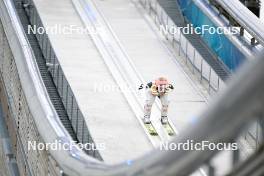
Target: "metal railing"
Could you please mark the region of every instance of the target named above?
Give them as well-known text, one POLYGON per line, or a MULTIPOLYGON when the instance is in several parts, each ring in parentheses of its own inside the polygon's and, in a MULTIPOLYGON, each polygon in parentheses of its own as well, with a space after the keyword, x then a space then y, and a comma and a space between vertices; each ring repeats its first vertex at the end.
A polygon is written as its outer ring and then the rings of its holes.
POLYGON ((233 1, 231 2, 227 0, 211 0, 211 3, 216 4, 217 4, 223 8, 235 21, 237 23, 241 26, 241 33, 242 37, 244 34, 244 30, 245 30, 250 34, 251 38, 251 43, 253 46, 259 43, 263 46, 264 46, 264 39, 263 35, 264 31, 264 25, 261 21, 257 16, 250 12, 250 10, 245 7, 241 2, 237 1, 233 1))
MULTIPOLYGON (((47 33, 39 34, 38 31, 35 35, 37 39, 50 72, 59 94, 61 98, 70 120, 74 131, 77 137, 78 141, 84 144, 95 144, 88 129, 84 116, 79 107, 78 103, 72 90, 67 80, 54 50, 50 41, 47 33)), ((21 1, 26 9, 27 14, 31 24, 31 27, 36 26, 37 29, 44 28, 43 24, 36 8, 32 0, 21 0, 21 1)), ((86 152, 90 155, 102 161, 102 158, 97 150, 87 150, 86 152)))
MULTIPOLYGON (((38 144, 54 143, 58 141, 63 145, 71 146, 73 142, 71 138, 64 128, 51 102, 47 93, 33 53, 18 17, 13 3, 9 0, 0 1, 0 20, 4 28, 4 33, 1 29, 1 36, 0 40, 1 50, 0 56, 1 60, 0 64, 1 76, 3 78, 4 88, 7 99, 10 112, 11 125, 14 120, 13 128, 9 128, 9 133, 12 134, 12 141, 15 147, 15 153, 20 173, 24 175, 37 175, 41 176, 52 175, 60 175, 65 172, 71 175, 77 175, 76 173, 80 172, 83 174, 87 173, 80 171, 87 166, 87 162, 93 165, 98 161, 82 152, 75 144, 70 150, 55 151, 57 150, 40 150, 37 148, 29 151, 28 142, 32 142, 38 144), (60 168, 62 164, 64 168, 62 172, 60 168)), ((103 169, 103 165, 99 168, 103 169)))
MULTIPOLYGON (((169 32, 163 33, 167 39, 171 44, 179 55, 179 56, 183 55, 184 56, 186 60, 186 64, 188 64, 192 67, 192 71, 193 73, 197 72, 200 76, 200 81, 206 81, 208 84, 208 92, 211 93, 211 91, 216 92, 220 90, 225 87, 225 83, 224 82, 216 73, 213 69, 193 46, 179 30, 175 30, 174 34, 169 32)), ((162 29, 166 29, 166 27, 173 29, 179 29, 175 24, 172 19, 168 16, 164 9, 160 6, 157 0, 140 0, 140 1, 143 6, 153 18, 155 22, 159 29, 164 28, 162 29)))

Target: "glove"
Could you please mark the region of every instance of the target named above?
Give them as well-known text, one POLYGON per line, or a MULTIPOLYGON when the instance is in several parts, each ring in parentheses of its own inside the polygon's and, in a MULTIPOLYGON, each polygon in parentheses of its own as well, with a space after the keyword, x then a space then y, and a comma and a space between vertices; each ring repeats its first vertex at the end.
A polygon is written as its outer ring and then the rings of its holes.
POLYGON ((142 83, 138 89, 139 90, 143 89, 143 85, 142 83))
POLYGON ((169 87, 172 91, 174 88, 175 87, 171 84, 169 84, 169 87))
POLYGON ((159 92, 158 94, 157 87, 154 85, 151 86, 151 91, 152 95, 158 96, 159 92))

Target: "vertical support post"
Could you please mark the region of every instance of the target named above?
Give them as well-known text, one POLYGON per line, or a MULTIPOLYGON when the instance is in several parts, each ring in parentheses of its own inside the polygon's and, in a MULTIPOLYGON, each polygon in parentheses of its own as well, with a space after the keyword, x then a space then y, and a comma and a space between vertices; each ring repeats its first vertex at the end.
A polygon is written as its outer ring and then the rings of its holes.
POLYGON ((186 60, 186 64, 188 64, 188 53, 187 55, 188 43, 186 39, 186 41, 185 54, 186 60))
POLYGON ((180 55, 181 52, 181 33, 180 31, 179 44, 179 57, 181 54, 180 55))
POLYGON ((258 149, 259 143, 259 124, 260 126, 259 122, 259 118, 257 119, 256 130, 256 140, 255 141, 256 149, 258 149))
POLYGON ((193 67, 193 73, 194 75, 195 65, 195 60, 196 54, 196 50, 194 48, 193 61, 193 65, 192 63, 193 67))
POLYGON ((240 151, 238 150, 234 150, 233 152, 233 156, 232 160, 233 158, 232 163, 234 167, 239 161, 240 157, 240 151))
POLYGON ((52 55, 51 53, 51 58, 53 58, 53 69, 52 74, 53 78, 55 78, 56 66, 56 58, 54 52, 55 51, 51 51, 54 53, 52 55))
POLYGON ((66 98, 65 96, 66 100, 65 105, 66 112, 68 112, 68 93, 69 85, 67 83, 66 92, 66 98))
POLYGON ((62 81, 61 86, 61 97, 63 101, 64 95, 63 97, 64 92, 63 94, 64 87, 64 83, 63 79, 64 81, 64 76, 62 72, 62 76, 61 81, 62 81))
POLYGON ((83 144, 84 142, 84 129, 85 121, 83 117, 82 130, 82 140, 81 138, 82 142, 83 144))
POLYGON ((217 91, 219 91, 220 87, 220 77, 218 75, 218 84, 217 91))
POLYGON ((202 78, 203 74, 202 76, 203 72, 203 58, 201 61, 201 70, 200 68, 201 72, 200 82, 202 82, 202 78))
POLYGON ((79 108, 77 108, 76 117, 77 115, 76 122, 76 133, 78 139, 78 129, 79 123, 78 125, 79 117, 79 108))
POLYGON ((209 95, 211 91, 211 72, 212 68, 210 66, 209 75, 209 81, 208 79, 209 87, 209 95))
POLYGON ((71 114, 69 118, 71 122, 72 121, 73 111, 73 98, 74 98, 72 94, 71 97, 71 114))
POLYGON ((57 76, 56 80, 57 84, 57 88, 59 91, 59 78, 60 66, 58 66, 57 69, 57 76))
POLYGON ((242 26, 240 29, 240 36, 244 36, 244 28, 242 26))

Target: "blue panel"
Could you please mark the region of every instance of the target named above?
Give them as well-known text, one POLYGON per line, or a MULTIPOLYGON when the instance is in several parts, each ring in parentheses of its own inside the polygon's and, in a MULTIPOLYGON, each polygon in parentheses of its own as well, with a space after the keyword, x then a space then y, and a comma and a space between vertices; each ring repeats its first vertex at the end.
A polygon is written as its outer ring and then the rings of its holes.
MULTIPOLYGON (((235 70, 245 59, 245 57, 240 51, 224 34, 221 34, 217 33, 211 34, 207 31, 204 31, 203 35, 201 35, 201 36, 205 42, 215 53, 226 65, 230 70, 235 70)), ((215 29, 215 31, 217 27, 210 19, 210 18, 205 15, 195 4, 192 0, 178 0, 178 2, 181 8, 183 14, 189 22, 193 24, 195 28, 196 27, 201 27, 205 25, 208 25, 208 29, 210 27, 215 29)))

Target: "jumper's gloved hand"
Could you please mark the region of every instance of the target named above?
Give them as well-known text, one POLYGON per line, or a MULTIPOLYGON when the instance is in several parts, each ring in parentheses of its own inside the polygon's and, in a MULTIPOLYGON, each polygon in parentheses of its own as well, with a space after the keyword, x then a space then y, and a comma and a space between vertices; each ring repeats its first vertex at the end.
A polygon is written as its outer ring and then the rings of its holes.
POLYGON ((172 90, 174 89, 174 86, 171 84, 169 84, 168 88, 172 90))
POLYGON ((157 90, 157 86, 153 84, 150 88, 152 95, 157 96, 159 95, 159 92, 157 90))
POLYGON ((166 86, 166 92, 169 92, 174 89, 174 86, 172 84, 168 84, 170 85, 166 86))
POLYGON ((143 89, 143 85, 142 83, 138 89, 139 90, 143 89))

